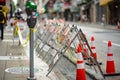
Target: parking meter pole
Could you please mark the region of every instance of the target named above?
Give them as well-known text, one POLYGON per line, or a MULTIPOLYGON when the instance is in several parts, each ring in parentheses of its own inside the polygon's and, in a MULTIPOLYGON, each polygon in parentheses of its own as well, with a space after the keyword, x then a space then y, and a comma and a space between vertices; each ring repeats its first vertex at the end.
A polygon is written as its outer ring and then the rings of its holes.
POLYGON ((33 37, 34 37, 33 31, 30 29, 29 28, 30 34, 30 77, 34 77, 34 52, 33 47, 34 43, 33 39, 34 41, 33 37))
POLYGON ((34 48, 33 44, 34 46, 34 33, 32 29, 29 29, 30 33, 30 78, 29 76, 27 80, 36 80, 36 78, 34 76, 34 51, 33 46, 34 48))
POLYGON ((30 66, 30 76, 33 77, 34 77, 34 49, 33 51, 34 40, 33 42, 34 38, 33 40, 34 36, 33 32, 30 28, 29 30, 30 32, 30 63, 31 61, 30 66))

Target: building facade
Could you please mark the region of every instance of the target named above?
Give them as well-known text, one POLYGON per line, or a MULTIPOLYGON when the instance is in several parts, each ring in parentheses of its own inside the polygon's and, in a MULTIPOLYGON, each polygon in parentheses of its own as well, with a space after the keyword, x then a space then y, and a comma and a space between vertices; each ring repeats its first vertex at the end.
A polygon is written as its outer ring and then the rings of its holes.
POLYGON ((83 4, 80 6, 81 8, 80 12, 81 16, 85 13, 87 16, 89 20, 89 22, 96 23, 101 23, 102 19, 103 14, 104 15, 106 23, 107 24, 115 25, 118 23, 116 22, 120 20, 120 14, 119 16, 120 12, 120 0, 100 0, 96 2, 96 0, 93 1, 94 0, 92 0, 90 1, 89 1, 84 4, 83 4))

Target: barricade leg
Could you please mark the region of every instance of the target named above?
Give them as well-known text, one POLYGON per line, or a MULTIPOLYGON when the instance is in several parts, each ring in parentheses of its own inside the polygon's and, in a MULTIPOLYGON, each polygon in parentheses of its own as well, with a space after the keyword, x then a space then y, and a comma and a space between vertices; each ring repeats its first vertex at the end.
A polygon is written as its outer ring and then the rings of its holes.
MULTIPOLYGON (((50 52, 48 52, 45 57, 44 59, 47 61, 45 62, 49 64, 47 65, 49 65, 52 58, 52 56, 50 52)), ((51 50, 52 50, 52 49, 51 48, 51 50)))
MULTIPOLYGON (((49 56, 49 52, 53 49, 51 47, 45 55, 44 55, 42 59, 45 59, 48 54, 49 56)), ((48 58, 48 60, 49 60, 49 59, 48 58)))
MULTIPOLYGON (((52 65, 50 69, 49 67, 48 73, 45 75, 48 76, 49 74, 58 62, 62 57, 62 56, 61 54, 58 60, 57 60, 53 66, 52 65)), ((57 55, 56 54, 56 56, 57 56, 57 55)))
POLYGON ((44 43, 40 49, 39 48, 38 54, 39 52, 39 58, 42 53, 43 52, 41 52, 45 45, 44 43))
MULTIPOLYGON (((57 52, 53 57, 50 63, 49 67, 50 67, 52 66, 54 59, 59 53, 57 52)), ((47 69, 49 70, 51 68, 47 69)))

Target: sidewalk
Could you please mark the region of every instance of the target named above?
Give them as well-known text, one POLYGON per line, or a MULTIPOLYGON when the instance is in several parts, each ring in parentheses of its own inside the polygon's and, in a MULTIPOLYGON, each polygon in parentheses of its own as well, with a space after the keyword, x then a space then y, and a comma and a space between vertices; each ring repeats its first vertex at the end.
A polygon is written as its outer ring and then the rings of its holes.
MULTIPOLYGON (((27 80, 27 77, 29 77, 29 47, 27 46, 28 47, 24 47, 20 45, 19 44, 19 40, 17 39, 16 38, 13 45, 12 36, 12 32, 8 27, 6 30, 5 28, 4 39, 2 42, 0 39, 0 52, 1 50, 0 57, 0 80, 27 80)), ((34 58, 34 64, 35 70, 34 68, 35 76, 36 80, 67 80, 60 72, 56 71, 53 72, 53 71, 47 76, 49 77, 46 77, 47 71, 48 73, 48 67, 49 69, 48 65, 35 55, 34 58)))

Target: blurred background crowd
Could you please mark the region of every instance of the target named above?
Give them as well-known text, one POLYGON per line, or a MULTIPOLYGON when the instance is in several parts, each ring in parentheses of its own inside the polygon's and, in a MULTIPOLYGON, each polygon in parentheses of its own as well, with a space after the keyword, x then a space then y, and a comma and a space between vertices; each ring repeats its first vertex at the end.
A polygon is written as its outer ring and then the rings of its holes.
MULTIPOLYGON (((37 9, 39 16, 40 14, 39 18, 42 19, 64 19, 66 21, 79 21, 83 22, 98 23, 104 22, 105 24, 116 25, 120 20, 119 21, 120 17, 120 0, 30 0, 33 1, 38 5, 38 11, 37 9)), ((10 9, 10 14, 7 14, 11 17, 13 16, 16 11, 17 8, 19 8, 19 10, 25 12, 25 4, 27 0, 6 0, 6 4, 10 9)))

